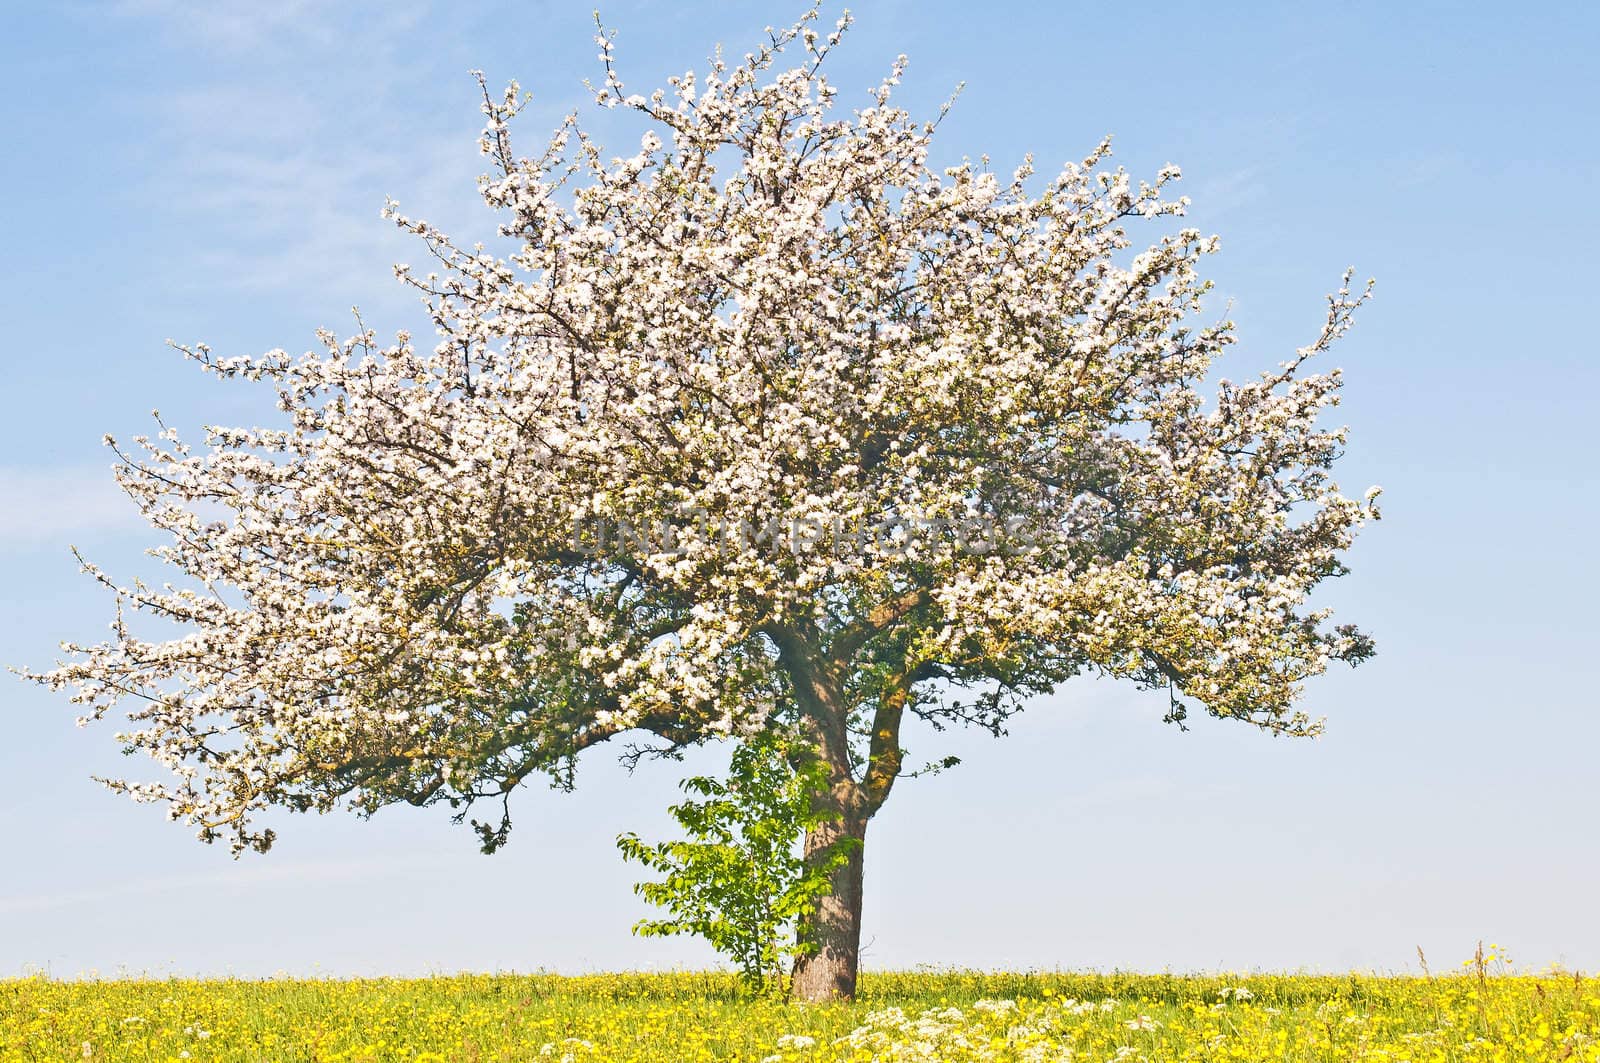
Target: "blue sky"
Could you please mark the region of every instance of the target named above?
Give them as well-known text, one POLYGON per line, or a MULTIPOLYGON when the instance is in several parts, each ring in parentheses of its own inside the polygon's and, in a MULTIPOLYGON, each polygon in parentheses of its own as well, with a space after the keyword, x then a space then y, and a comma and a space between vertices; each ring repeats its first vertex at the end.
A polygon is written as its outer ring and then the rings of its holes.
MULTIPOLYGON (((940 133, 944 152, 991 155, 1002 170, 1031 149, 1046 171, 1114 133, 1118 160, 1140 177, 1179 162, 1196 225, 1224 239, 1213 272, 1242 329, 1231 375, 1269 366, 1315 334, 1324 295, 1348 263, 1379 280, 1378 294, 1334 359, 1347 370, 1345 488, 1384 485, 1385 511, 1326 600, 1379 638, 1378 659, 1314 684, 1308 708, 1330 720, 1325 739, 1295 743, 1203 718, 1186 734, 1160 724, 1162 697, 1083 680, 1032 706, 1007 738, 914 736, 912 758, 960 753, 960 769, 900 786, 869 836, 865 963, 872 966, 1404 969, 1421 945, 1437 968, 1466 958, 1478 938, 1503 944, 1517 961, 1599 968, 1600 698, 1584 665, 1596 647, 1596 391, 1595 284, 1599 14, 1588 5, 1213 5, 1200 9, 868 0, 833 75, 849 103, 903 50, 913 60, 902 99, 929 114, 959 80, 968 87, 940 133)), ((145 536, 112 485, 100 435, 142 432, 153 407, 181 427, 270 417, 271 395, 206 380, 162 346, 168 337, 235 353, 312 347, 315 327, 347 328, 353 303, 383 332, 417 324, 416 308, 388 271, 417 250, 377 217, 385 195, 469 241, 494 225, 474 197, 478 116, 470 68, 536 94, 521 134, 530 150, 594 75, 589 5, 79 2, 18 7, 0 44, 6 415, 0 419, 0 661, 45 665, 60 638, 96 639, 110 606, 76 571, 69 541, 117 573, 144 571, 145 536)), ((526 791, 510 849, 490 859, 436 810, 292 820, 272 854, 238 861, 88 781, 119 761, 110 726, 77 731, 65 701, 15 681, 0 700, 0 976, 31 971, 398 973, 460 969, 581 970, 705 964, 712 956, 695 942, 633 939, 628 926, 643 914, 611 841, 623 829, 659 837, 677 773, 659 766, 629 779, 604 750, 589 756, 576 795, 526 791)), ((797 5, 608 3, 624 80, 641 92, 702 59, 716 40, 740 52, 797 5)))

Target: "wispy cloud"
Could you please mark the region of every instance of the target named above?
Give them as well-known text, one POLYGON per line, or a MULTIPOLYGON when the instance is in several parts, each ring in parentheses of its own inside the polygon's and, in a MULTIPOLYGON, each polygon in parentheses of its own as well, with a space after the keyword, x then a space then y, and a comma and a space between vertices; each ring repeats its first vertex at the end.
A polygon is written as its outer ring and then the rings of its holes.
MULTIPOLYGON (((465 69, 460 72, 460 107, 445 107, 436 97, 437 80, 417 51, 415 26, 428 10, 426 4, 345 5, 309 0, 267 4, 232 2, 198 6, 173 0, 118 0, 111 12, 200 56, 180 89, 167 89, 145 101, 164 133, 154 148, 162 157, 134 193, 145 207, 173 221, 171 273, 192 277, 196 288, 340 293, 341 300, 366 304, 412 298, 390 278, 389 266, 417 255, 416 246, 379 216, 386 195, 448 230, 477 207, 474 179, 481 168, 474 146, 477 117, 465 69)), ((493 225, 480 213, 477 222, 486 230, 493 225)))
POLYGON ((419 862, 404 862, 368 860, 305 862, 295 864, 239 865, 216 871, 131 879, 94 887, 0 897, 0 915, 12 915, 88 905, 99 906, 107 902, 155 894, 192 891, 198 889, 231 889, 238 890, 325 885, 391 875, 398 870, 416 870, 427 866, 419 862))
POLYGON ((1196 205, 1205 212, 1208 217, 1222 217, 1249 207, 1256 203, 1266 192, 1265 176, 1259 166, 1250 166, 1202 180, 1192 195, 1196 205))
MULTIPOLYGON (((191 41, 199 41, 218 48, 235 51, 250 50, 277 43, 300 43, 326 47, 336 42, 331 17, 339 6, 329 0, 275 0, 271 4, 250 0, 215 0, 201 5, 181 0, 114 0, 108 5, 111 15, 144 20, 191 41)), ((396 5, 396 14, 404 14, 411 5, 396 5)))
POLYGON ((83 541, 139 527, 138 511, 116 484, 109 467, 27 468, 0 466, 0 548, 21 549, 83 541))

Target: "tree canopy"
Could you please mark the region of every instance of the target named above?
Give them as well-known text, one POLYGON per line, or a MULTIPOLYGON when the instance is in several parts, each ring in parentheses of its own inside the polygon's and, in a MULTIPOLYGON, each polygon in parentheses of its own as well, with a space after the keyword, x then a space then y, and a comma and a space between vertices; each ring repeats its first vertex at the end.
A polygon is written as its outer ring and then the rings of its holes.
MULTIPOLYGON (((511 147, 521 90, 484 91, 482 199, 499 213, 506 254, 458 243, 390 203, 389 216, 420 239, 431 265, 397 272, 425 297, 436 335, 383 342, 365 325, 302 356, 219 357, 202 344, 180 348, 210 374, 271 384, 285 419, 275 427, 211 427, 193 444, 171 429, 117 448, 120 483, 164 540, 155 553, 179 578, 167 585, 120 581, 84 562, 117 598, 115 632, 41 676, 96 716, 127 708, 126 743, 170 769, 165 780, 110 783, 237 849, 271 845, 262 810, 496 803, 532 776, 570 786, 578 752, 627 733, 658 751, 757 733, 778 718, 801 726, 832 773, 827 799, 863 827, 902 773, 904 718, 999 729, 1026 700, 1086 672, 1169 691, 1171 720, 1194 708, 1292 736, 1319 729, 1297 704, 1304 679, 1371 654, 1370 640, 1307 603, 1376 506, 1344 495, 1330 476, 1346 434, 1321 422, 1338 397, 1340 372, 1315 366, 1367 295, 1344 282, 1309 343, 1257 377, 1214 380, 1213 366, 1235 339, 1232 321, 1204 317, 1201 266, 1217 240, 1182 224, 1175 166, 1142 183, 1108 164, 1109 141, 1051 175, 931 161, 936 127, 891 102, 905 59, 854 110, 845 110, 823 67, 849 21, 822 33, 813 12, 739 60, 718 59, 645 97, 625 90, 604 30, 596 105, 633 111, 647 127, 633 153, 610 158, 572 115, 533 156, 511 147), (178 625, 155 634, 136 613, 178 625)), ((488 848, 504 842, 510 822, 499 809, 478 827, 488 848)))

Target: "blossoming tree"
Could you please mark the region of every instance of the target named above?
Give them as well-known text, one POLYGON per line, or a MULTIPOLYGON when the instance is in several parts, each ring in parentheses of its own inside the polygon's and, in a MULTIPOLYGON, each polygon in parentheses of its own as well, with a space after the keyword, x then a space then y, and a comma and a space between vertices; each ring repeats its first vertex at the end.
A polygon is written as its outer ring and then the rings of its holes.
POLYGON ((1375 506, 1343 496, 1329 477, 1345 436, 1318 424, 1341 379, 1307 366, 1345 331, 1365 293, 1332 295, 1318 336, 1275 369, 1245 383, 1205 380, 1233 336, 1230 321, 1200 321, 1200 263, 1215 241, 1181 225, 1169 167, 1148 185, 1106 165, 1107 144, 1048 179, 929 162, 935 126, 891 105, 903 58, 858 109, 844 113, 821 67, 847 25, 819 33, 814 12, 737 62, 720 58, 647 97, 626 93, 602 30, 599 106, 633 110, 647 130, 632 156, 609 159, 572 116, 536 156, 514 154, 508 129, 523 97, 485 92, 483 200, 502 213, 503 257, 388 209, 438 260, 433 272, 397 271, 425 296, 437 334, 430 344, 322 334, 317 353, 221 358, 202 345, 180 348, 209 373, 274 385, 285 419, 273 427, 211 428, 193 445, 168 428, 117 451, 119 481, 163 539, 155 554, 179 575, 168 585, 118 581, 85 561, 118 601, 113 635, 34 678, 70 691, 88 718, 126 711, 125 743, 169 769, 162 781, 105 780, 238 850, 271 845, 264 810, 499 805, 478 827, 488 850, 507 839, 506 796, 532 775, 570 786, 580 751, 628 735, 632 757, 798 725, 827 774, 803 853, 819 862, 846 850, 802 927, 812 948, 795 963, 793 993, 808 1000, 851 995, 856 978, 865 830, 903 773, 902 725, 909 719, 1000 729, 1024 701, 1086 671, 1168 691, 1171 720, 1194 708, 1292 736, 1319 729, 1295 704, 1303 679, 1372 652, 1368 639, 1306 604, 1375 506), (1126 230, 1147 224, 1151 242, 1138 251, 1126 230))

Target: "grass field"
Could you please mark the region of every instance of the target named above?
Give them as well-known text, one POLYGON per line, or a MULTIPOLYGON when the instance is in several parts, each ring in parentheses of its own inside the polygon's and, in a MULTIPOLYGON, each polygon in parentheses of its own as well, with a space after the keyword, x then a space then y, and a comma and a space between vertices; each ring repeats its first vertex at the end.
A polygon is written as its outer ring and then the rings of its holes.
POLYGON ((864 975, 860 1000, 849 1006, 798 1006, 743 999, 732 976, 714 974, 558 976, 468 975, 419 979, 315 980, 169 980, 53 981, 40 978, 0 982, 0 1060, 426 1061, 865 1061, 1400 1060, 1433 1061, 1549 1060, 1600 1061, 1600 983, 1572 973, 1498 974, 1481 962, 1455 974, 1420 977, 1289 975, 1230 976, 920 973, 864 975))

